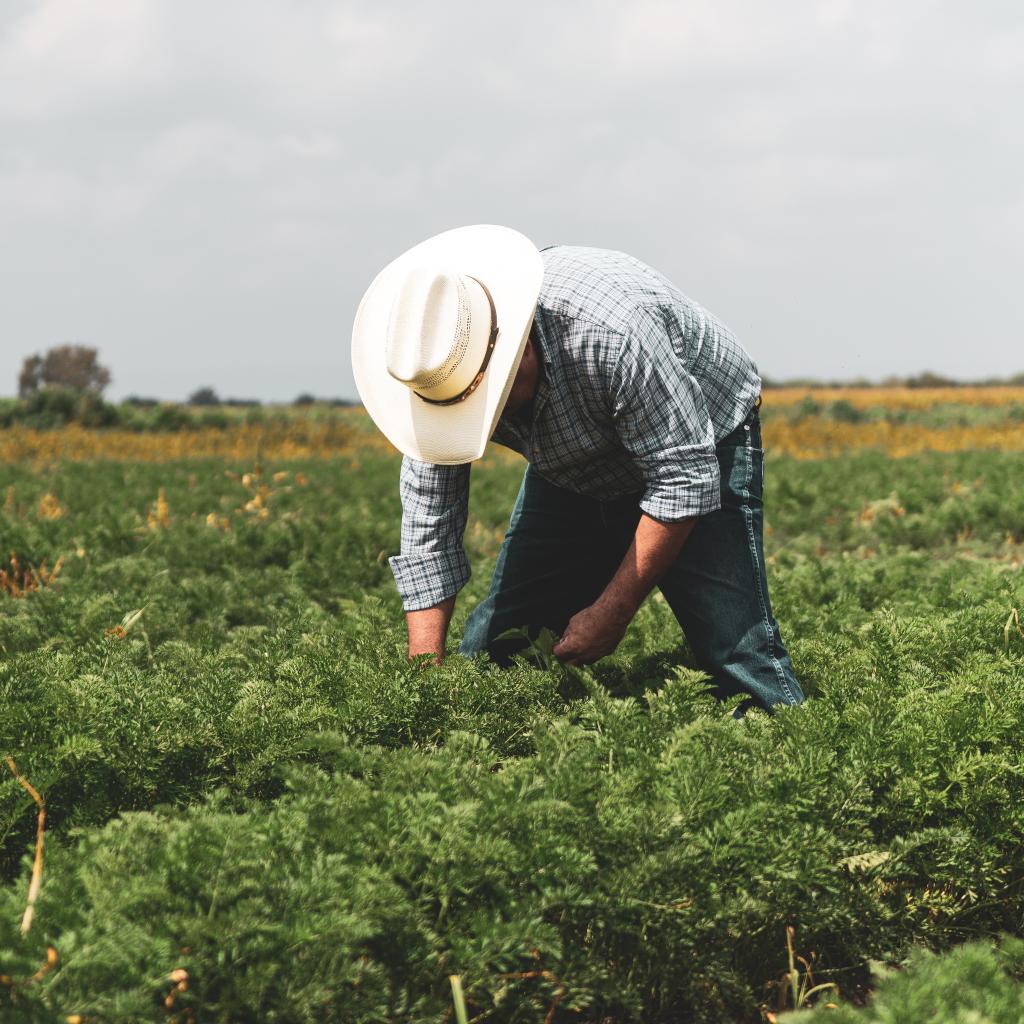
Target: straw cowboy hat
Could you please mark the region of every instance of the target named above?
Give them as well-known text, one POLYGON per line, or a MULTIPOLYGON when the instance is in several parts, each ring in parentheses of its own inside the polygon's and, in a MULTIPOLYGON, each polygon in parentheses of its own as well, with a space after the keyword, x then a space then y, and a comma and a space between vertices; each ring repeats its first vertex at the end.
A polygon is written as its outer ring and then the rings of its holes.
POLYGON ((542 260, 536 246, 516 230, 492 225, 475 225, 447 231, 417 245, 383 268, 366 291, 357 310, 352 334, 352 360, 356 386, 366 410, 389 441, 405 455, 434 464, 462 464, 481 457, 505 404, 529 336, 543 274, 542 260))

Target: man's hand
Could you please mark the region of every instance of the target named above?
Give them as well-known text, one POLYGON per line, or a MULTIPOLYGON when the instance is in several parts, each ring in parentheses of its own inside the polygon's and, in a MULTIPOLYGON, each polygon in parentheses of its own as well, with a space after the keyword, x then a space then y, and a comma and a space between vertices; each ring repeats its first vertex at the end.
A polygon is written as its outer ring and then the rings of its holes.
POLYGON ((676 522, 662 522, 642 514, 632 543, 622 563, 600 597, 590 606, 577 613, 569 622, 561 641, 552 651, 560 660, 573 665, 591 664, 614 651, 643 600, 675 559, 696 522, 696 517, 676 522))
POLYGON ((444 659, 446 637, 449 623, 455 606, 455 598, 453 597, 430 608, 406 612, 408 631, 408 655, 410 659, 422 654, 432 654, 436 665, 444 659))
POLYGON ((614 652, 635 612, 622 608, 617 609, 603 603, 599 601, 577 613, 569 622, 560 641, 553 649, 553 654, 568 665, 589 665, 614 652))

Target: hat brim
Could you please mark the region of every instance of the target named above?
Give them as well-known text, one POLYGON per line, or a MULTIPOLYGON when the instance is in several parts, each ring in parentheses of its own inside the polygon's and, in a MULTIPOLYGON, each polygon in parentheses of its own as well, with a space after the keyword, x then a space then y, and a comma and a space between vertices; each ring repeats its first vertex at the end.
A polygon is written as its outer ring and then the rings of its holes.
POLYGON ((543 276, 543 261, 534 243, 515 230, 495 225, 478 225, 449 230, 420 243, 387 265, 371 283, 358 307, 352 333, 352 363, 356 386, 363 404, 380 430, 401 453, 433 464, 462 464, 481 458, 504 407, 528 339, 543 276), (435 265, 477 278, 486 285, 494 301, 498 330, 496 345, 481 384, 467 399, 450 406, 434 406, 420 399, 410 388, 391 377, 386 366, 386 333, 393 300, 406 271, 420 265, 435 265))

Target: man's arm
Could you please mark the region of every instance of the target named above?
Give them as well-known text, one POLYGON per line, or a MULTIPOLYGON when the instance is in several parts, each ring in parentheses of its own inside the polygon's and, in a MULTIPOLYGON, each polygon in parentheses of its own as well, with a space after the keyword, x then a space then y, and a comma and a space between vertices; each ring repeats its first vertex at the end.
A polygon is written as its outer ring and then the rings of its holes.
POLYGON ((455 596, 432 607, 406 612, 408 632, 408 654, 410 658, 423 654, 433 654, 435 664, 443 660, 448 627, 455 605, 455 596))
POLYGON ((618 570, 597 601, 572 618, 553 653, 572 664, 588 664, 614 651, 641 603, 678 554, 698 519, 720 507, 720 482, 713 427, 702 391, 677 356, 664 322, 649 309, 640 310, 621 347, 609 348, 602 375, 608 389, 616 432, 644 478, 645 489, 640 501, 641 516, 633 542, 618 570))
POLYGON ((443 658, 447 629, 454 608, 455 596, 469 578, 470 570, 462 542, 468 511, 470 465, 437 466, 405 457, 400 478, 400 493, 403 511, 400 554, 391 558, 390 562, 406 613, 409 637, 409 657, 430 652, 438 662, 443 658))
POLYGON ((553 653, 562 660, 573 665, 591 664, 614 651, 646 596, 675 559, 697 521, 697 516, 674 522, 662 522, 642 513, 632 544, 618 570, 598 599, 591 605, 573 616, 553 653))

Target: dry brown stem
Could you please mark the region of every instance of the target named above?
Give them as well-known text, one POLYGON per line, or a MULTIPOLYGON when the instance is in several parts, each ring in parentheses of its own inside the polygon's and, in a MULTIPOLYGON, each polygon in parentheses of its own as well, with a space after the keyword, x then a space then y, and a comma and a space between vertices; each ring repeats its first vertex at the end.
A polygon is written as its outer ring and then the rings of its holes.
POLYGON ((34 914, 34 907, 40 890, 43 858, 43 847, 45 827, 45 804, 43 798, 27 779, 20 775, 13 758, 8 755, 5 760, 10 770, 19 784, 27 791, 39 808, 37 823, 37 834, 34 861, 26 907, 21 924, 21 933, 26 934, 30 929, 34 914))
MULTIPOLYGON (((552 972, 539 968, 537 970, 522 972, 504 973, 500 977, 512 980, 528 980, 541 978, 556 988, 553 1001, 544 1019, 544 1024, 552 1024, 556 1012, 559 1005, 566 993, 566 988, 552 972)), ((532 955, 539 965, 541 953, 537 950, 533 950, 532 955)))

